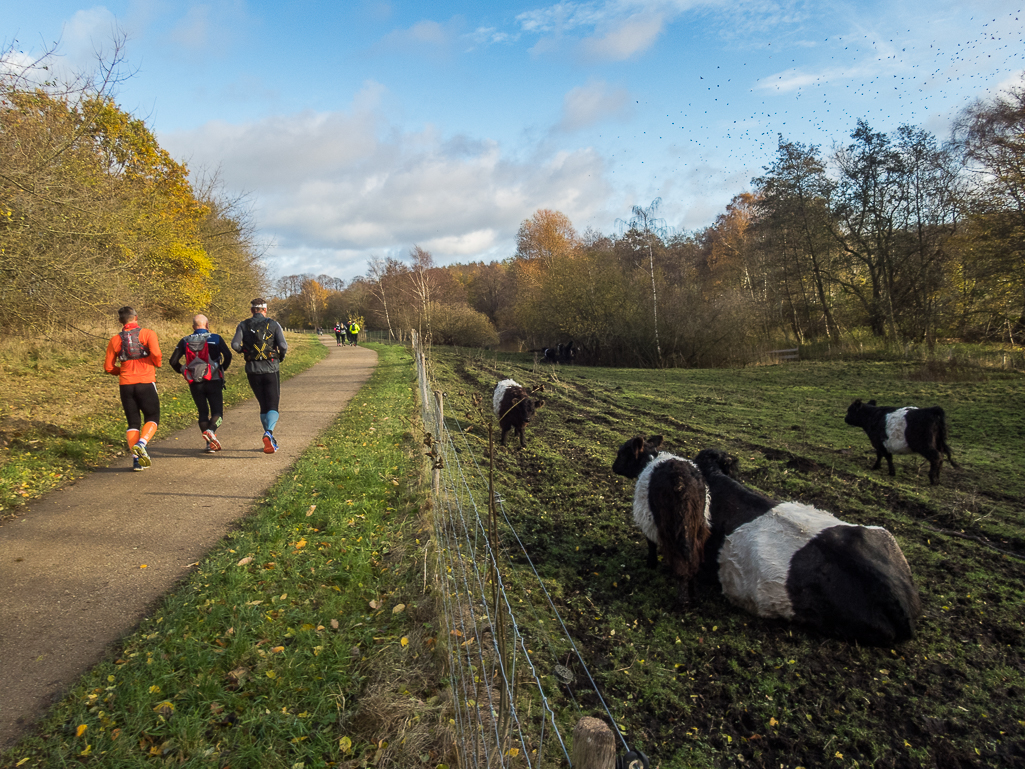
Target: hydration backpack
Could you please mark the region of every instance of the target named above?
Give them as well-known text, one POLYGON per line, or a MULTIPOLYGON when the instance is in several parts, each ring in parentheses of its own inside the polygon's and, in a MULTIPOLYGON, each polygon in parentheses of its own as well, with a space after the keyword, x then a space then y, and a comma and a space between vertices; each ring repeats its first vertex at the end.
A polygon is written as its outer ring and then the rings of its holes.
POLYGON ((190 384, 199 381, 208 381, 214 378, 218 371, 219 367, 215 361, 211 360, 209 345, 210 333, 202 334, 196 333, 185 338, 185 364, 182 370, 183 375, 190 384))
POLYGON ((244 358, 247 362, 270 360, 276 360, 274 340, 274 332, 271 326, 271 320, 263 316, 251 318, 243 324, 241 345, 244 358))
POLYGON ((140 331, 140 327, 135 327, 131 329, 123 329, 119 334, 121 341, 121 349, 119 355, 121 361, 141 359, 148 356, 149 352, 145 345, 141 343, 139 337, 140 331))

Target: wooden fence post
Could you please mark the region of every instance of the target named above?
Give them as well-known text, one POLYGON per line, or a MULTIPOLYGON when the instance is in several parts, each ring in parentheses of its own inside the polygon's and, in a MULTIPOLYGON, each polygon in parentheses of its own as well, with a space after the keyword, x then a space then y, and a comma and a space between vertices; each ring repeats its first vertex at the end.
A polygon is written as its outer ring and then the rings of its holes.
POLYGON ((603 721, 586 715, 579 721, 574 730, 573 735, 572 764, 575 769, 614 769, 616 758, 615 752, 616 748, 615 736, 607 724, 603 721))

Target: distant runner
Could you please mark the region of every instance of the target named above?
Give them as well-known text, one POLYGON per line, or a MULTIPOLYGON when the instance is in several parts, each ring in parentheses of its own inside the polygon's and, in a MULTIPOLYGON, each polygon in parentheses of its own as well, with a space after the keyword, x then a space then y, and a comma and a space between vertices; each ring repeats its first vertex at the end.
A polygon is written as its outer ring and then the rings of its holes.
POLYGON ((124 328, 108 341, 103 369, 108 373, 119 377, 120 398, 128 424, 126 436, 130 452, 133 456, 133 471, 141 471, 151 466, 151 459, 146 447, 157 431, 160 413, 159 397, 155 385, 155 369, 163 364, 157 336, 152 330, 141 328, 137 322, 137 312, 130 305, 118 309, 118 317, 124 328))
POLYGON ((278 444, 273 434, 279 415, 280 382, 279 365, 287 353, 287 345, 282 328, 277 322, 266 317, 267 305, 263 297, 251 301, 251 317, 239 323, 231 343, 232 350, 243 353, 246 362, 245 369, 249 383, 260 405, 260 417, 264 430, 263 441, 265 453, 272 454, 278 450, 278 444))
POLYGON ((198 424, 206 443, 205 452, 212 453, 222 450, 216 435, 216 429, 222 424, 224 375, 232 360, 232 352, 220 336, 210 332, 208 317, 198 313, 193 320, 193 333, 181 339, 169 359, 170 367, 185 377, 198 412, 198 424))
POLYGON ((357 346, 358 339, 358 335, 361 329, 357 320, 353 319, 348 322, 347 329, 347 335, 349 344, 353 346, 357 346))
POLYGON ((342 346, 342 338, 346 332, 340 321, 334 325, 333 329, 336 339, 336 346, 342 346))

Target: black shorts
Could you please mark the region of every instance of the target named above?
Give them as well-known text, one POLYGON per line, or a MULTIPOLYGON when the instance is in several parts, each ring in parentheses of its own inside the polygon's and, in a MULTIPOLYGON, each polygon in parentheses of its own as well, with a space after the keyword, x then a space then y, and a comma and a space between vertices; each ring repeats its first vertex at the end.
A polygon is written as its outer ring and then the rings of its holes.
POLYGON ((141 383, 137 384, 119 385, 121 402, 127 419, 129 430, 140 430, 143 422, 159 423, 160 405, 155 383, 141 383))

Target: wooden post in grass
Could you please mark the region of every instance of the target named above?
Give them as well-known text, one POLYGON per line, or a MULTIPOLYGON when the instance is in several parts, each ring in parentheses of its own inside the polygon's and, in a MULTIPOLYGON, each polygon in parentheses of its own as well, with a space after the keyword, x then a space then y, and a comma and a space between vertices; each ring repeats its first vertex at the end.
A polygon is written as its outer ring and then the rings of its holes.
MULTIPOLYGON (((437 416, 438 434, 436 438, 439 445, 443 439, 444 412, 443 393, 439 390, 435 390, 434 393, 436 405, 437 416)), ((432 488, 435 495, 440 494, 440 480, 441 470, 439 462, 435 460, 432 478, 432 488)))
POLYGON ((579 721, 574 730, 573 736, 572 765, 575 769, 614 769, 616 758, 615 752, 616 746, 615 736, 609 726, 603 720, 586 716, 579 721))

